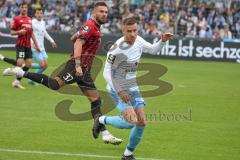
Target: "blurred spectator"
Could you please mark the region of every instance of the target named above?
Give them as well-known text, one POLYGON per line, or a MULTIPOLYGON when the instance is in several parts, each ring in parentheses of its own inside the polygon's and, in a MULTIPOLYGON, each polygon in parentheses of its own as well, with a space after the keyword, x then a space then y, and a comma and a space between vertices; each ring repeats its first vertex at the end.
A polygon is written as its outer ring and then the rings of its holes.
POLYGON ((53 16, 54 12, 55 12, 51 5, 49 4, 48 4, 44 12, 44 17, 46 18, 52 16, 53 16))
POLYGON ((236 24, 236 30, 239 35, 240 33, 240 17, 239 15, 238 20, 236 24))
POLYGON ((84 22, 88 21, 91 17, 90 10, 89 12, 88 6, 84 6, 83 9, 83 22, 84 22))
POLYGON ((224 24, 224 26, 220 31, 221 40, 222 39, 226 39, 224 38, 228 39, 231 39, 232 37, 232 33, 230 32, 227 24, 224 24))
MULTIPOLYGON (((132 16, 136 17, 139 22, 139 34, 144 35, 157 35, 167 31, 173 32, 176 36, 198 38, 209 38, 218 40, 222 38, 240 38, 240 0, 104 0, 109 6, 109 13, 108 22, 102 26, 103 33, 112 33, 121 34, 121 23, 124 18, 132 16)), ((17 15, 19 11, 18 4, 24 1, 27 3, 29 8, 28 13, 29 16, 33 16, 34 9, 38 8, 42 8, 44 12, 44 18, 48 30, 70 32, 74 32, 79 29, 79 26, 90 19, 92 10, 94 3, 102 0, 2 0, 0 3, 0 28, 9 28, 13 17, 17 15)))
POLYGON ((8 10, 7 3, 4 3, 4 1, 0 3, 0 17, 2 17, 6 16, 8 10))
POLYGON ((0 15, 0 28, 6 29, 7 28, 7 24, 5 16, 0 15))
POLYGON ((182 10, 180 14, 180 15, 177 26, 178 31, 177 29, 177 34, 182 37, 186 36, 187 32, 187 21, 188 19, 186 11, 182 10))
POLYGON ((147 33, 151 35, 155 33, 154 32, 156 31, 155 23, 154 25, 154 19, 151 19, 149 25, 147 27, 147 33))
POLYGON ((212 39, 215 40, 220 40, 221 39, 219 29, 217 28, 216 27, 213 31, 212 39))

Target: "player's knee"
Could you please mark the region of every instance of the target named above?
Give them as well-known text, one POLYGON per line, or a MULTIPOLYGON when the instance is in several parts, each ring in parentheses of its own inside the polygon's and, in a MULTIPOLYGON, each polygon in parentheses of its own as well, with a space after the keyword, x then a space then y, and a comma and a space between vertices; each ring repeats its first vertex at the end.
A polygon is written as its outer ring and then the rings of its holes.
POLYGON ((59 87, 61 87, 56 79, 54 79, 50 78, 49 81, 49 88, 53 90, 57 90, 61 88, 59 87))
POLYGON ((44 64, 40 63, 40 67, 44 69, 46 69, 48 67, 47 64, 44 64))
POLYGON ((146 121, 138 121, 137 126, 140 126, 145 127, 146 125, 146 121))
POLYGON ((22 67, 24 63, 24 61, 18 60, 16 64, 18 67, 22 67))
POLYGON ((92 104, 96 103, 97 104, 101 103, 99 104, 103 103, 101 102, 101 98, 98 96, 88 96, 88 98, 92 104))

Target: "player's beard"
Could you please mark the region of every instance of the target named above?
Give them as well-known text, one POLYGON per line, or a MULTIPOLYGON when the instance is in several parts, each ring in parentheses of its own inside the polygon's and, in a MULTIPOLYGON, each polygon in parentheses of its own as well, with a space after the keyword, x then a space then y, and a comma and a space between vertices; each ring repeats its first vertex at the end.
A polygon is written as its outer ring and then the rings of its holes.
POLYGON ((21 14, 23 16, 27 16, 27 11, 22 11, 21 14))
POLYGON ((102 24, 106 23, 106 18, 103 22, 100 18, 96 18, 96 20, 99 24, 103 25, 102 24))

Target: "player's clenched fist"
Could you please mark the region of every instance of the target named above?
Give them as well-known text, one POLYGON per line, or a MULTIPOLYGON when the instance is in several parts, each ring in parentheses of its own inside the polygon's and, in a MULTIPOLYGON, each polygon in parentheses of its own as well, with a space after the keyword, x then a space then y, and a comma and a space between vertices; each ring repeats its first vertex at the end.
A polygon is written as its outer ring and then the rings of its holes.
POLYGON ((22 29, 18 31, 18 34, 20 35, 24 35, 28 32, 27 31, 26 29, 22 29))
POLYGON ((77 66, 76 69, 76 74, 74 75, 78 76, 82 76, 83 75, 81 66, 77 66))

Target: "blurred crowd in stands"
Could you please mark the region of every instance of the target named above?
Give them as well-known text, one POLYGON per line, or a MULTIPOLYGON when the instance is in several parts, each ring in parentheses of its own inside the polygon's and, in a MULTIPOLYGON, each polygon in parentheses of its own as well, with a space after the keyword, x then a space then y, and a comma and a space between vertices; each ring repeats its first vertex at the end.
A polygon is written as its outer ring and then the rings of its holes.
MULTIPOLYGON (((103 25, 101 29, 104 34, 121 34, 121 20, 130 16, 135 16, 139 22, 139 34, 144 36, 149 35, 159 35, 164 32, 168 31, 172 32, 181 37, 206 38, 215 40, 236 38, 240 38, 240 0, 105 0, 110 9, 107 23, 103 25)), ((95 2, 100 0, 25 0, 29 6, 28 14, 30 17, 34 17, 34 9, 38 8, 42 8, 44 13, 44 18, 48 30, 52 31, 75 32, 83 23, 91 18, 91 11, 95 2)), ((24 0, 2 0, 0 3, 0 28, 8 28, 11 26, 12 18, 17 15, 19 12, 18 4, 24 0)))

